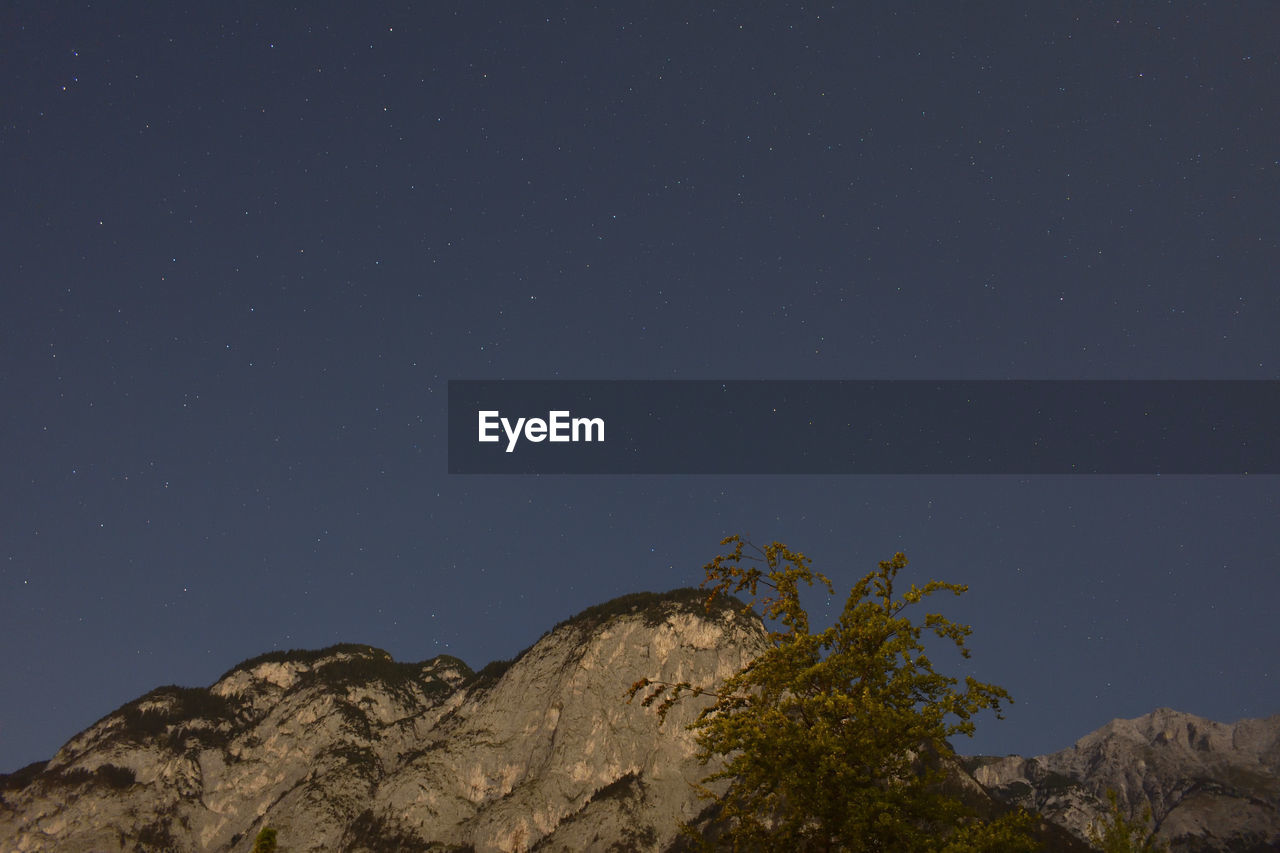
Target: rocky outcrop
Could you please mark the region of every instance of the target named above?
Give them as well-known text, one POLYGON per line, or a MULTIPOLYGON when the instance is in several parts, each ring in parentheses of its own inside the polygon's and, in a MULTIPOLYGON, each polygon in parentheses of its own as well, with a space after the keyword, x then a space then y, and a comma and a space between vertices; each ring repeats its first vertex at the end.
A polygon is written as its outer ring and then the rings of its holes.
POLYGON ((1198 851, 1280 851, 1280 715, 1226 725, 1168 709, 1160 709, 1137 719, 1117 719, 1081 739, 1070 749, 1034 758, 971 759, 969 765, 976 779, 1001 800, 1037 811, 1083 839, 1091 822, 1099 821, 1107 810, 1106 790, 1116 790, 1121 805, 1131 819, 1150 811, 1157 840, 1165 841, 1175 853, 1198 851))
POLYGON ((691 784, 706 775, 686 726, 703 706, 695 700, 678 705, 661 728, 653 711, 626 702, 626 689, 643 676, 712 687, 756 656, 765 642, 762 625, 726 604, 707 614, 699 592, 629 596, 589 610, 558 626, 513 662, 493 664, 477 673, 450 656, 407 665, 372 647, 344 645, 317 652, 274 653, 240 664, 208 689, 162 687, 112 713, 66 744, 50 762, 6 777, 0 816, 0 849, 16 851, 189 850, 247 850, 258 829, 270 824, 289 851, 467 849, 483 851, 621 849, 666 849, 681 822, 695 817, 704 805, 691 784))

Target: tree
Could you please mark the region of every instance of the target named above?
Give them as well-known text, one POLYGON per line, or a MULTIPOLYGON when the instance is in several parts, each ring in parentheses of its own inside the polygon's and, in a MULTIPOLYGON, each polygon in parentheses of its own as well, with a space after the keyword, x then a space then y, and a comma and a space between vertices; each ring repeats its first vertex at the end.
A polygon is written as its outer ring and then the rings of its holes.
MULTIPOLYGON (((708 787, 702 792, 716 801, 725 831, 716 843, 738 850, 960 851, 1032 849, 1025 832, 1031 819, 1022 813, 984 822, 970 812, 955 793, 947 793, 948 769, 956 766, 948 738, 973 733, 973 715, 990 708, 1000 717, 1001 703, 1011 699, 1004 689, 966 677, 962 690, 957 679, 938 673, 924 653, 921 636, 925 630, 953 643, 967 659, 970 628, 932 612, 916 623, 906 612, 937 592, 963 593, 967 587, 934 581, 895 596, 896 577, 908 562, 901 552, 856 583, 836 624, 815 633, 800 598, 802 586, 818 585, 834 595, 831 580, 811 568, 811 560, 776 541, 762 550, 733 535, 720 544, 735 546, 706 565, 707 607, 717 595, 746 592, 770 626, 770 648, 725 682, 693 724, 703 763, 723 758, 722 768, 703 780, 706 785, 721 779, 729 787, 718 797, 708 787)), ((631 687, 630 698, 645 690, 644 705, 656 704, 661 719, 677 700, 700 692, 688 683, 668 684, 643 679, 631 687)))
POLYGON ((277 849, 277 831, 269 827, 265 827, 257 834, 251 853, 276 853, 277 849))
POLYGON ((1110 805, 1106 820, 1101 824, 1091 823, 1088 830, 1089 841, 1106 853, 1165 853, 1166 847, 1154 839, 1154 832, 1148 830, 1147 825, 1152 816, 1149 807, 1145 810, 1141 820, 1128 820, 1121 809, 1118 794, 1114 789, 1108 789, 1106 794, 1110 805))

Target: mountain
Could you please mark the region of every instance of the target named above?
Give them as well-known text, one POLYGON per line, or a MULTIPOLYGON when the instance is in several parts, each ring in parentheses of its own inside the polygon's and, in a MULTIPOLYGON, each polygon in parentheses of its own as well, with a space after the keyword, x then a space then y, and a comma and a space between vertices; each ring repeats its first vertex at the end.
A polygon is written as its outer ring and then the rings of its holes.
POLYGON ((162 687, 126 705, 73 738, 47 764, 31 766, 4 778, 0 814, 0 849, 11 851, 170 850, 245 851, 260 828, 270 824, 290 851, 493 850, 561 850, 663 848, 673 842, 679 822, 694 818, 704 806, 690 784, 705 775, 686 725, 702 706, 681 702, 661 728, 653 711, 625 701, 627 688, 642 677, 683 680, 708 689, 743 666, 765 646, 762 625, 726 602, 707 614, 699 590, 662 595, 634 594, 588 610, 555 628, 514 661, 494 663, 474 673, 461 660, 442 656, 420 664, 395 663, 385 651, 347 644, 315 652, 270 653, 237 666, 208 688, 162 687))
POLYGON ((1034 758, 971 759, 966 763, 976 780, 1002 801, 1032 809, 1084 839, 1088 826, 1106 811, 1106 790, 1115 790, 1130 818, 1150 811, 1158 839, 1168 843, 1174 853, 1229 850, 1255 852, 1280 850, 1280 715, 1225 724, 1163 708, 1137 719, 1116 719, 1062 751, 1034 758))
MULTIPOLYGON (((681 701, 661 726, 654 711, 626 701, 627 688, 643 677, 713 688, 767 647, 760 620, 723 599, 708 613, 698 589, 671 593, 630 595, 592 608, 557 626, 512 661, 493 663, 477 672, 449 655, 410 665, 369 646, 341 645, 318 651, 274 652, 243 662, 208 688, 161 687, 118 709, 70 740, 52 759, 0 778, 0 849, 7 851, 247 851, 260 828, 272 826, 287 851, 549 850, 679 850, 678 824, 715 825, 692 784, 712 770, 697 763, 692 735, 685 728, 707 700, 681 701)), ((1118 721, 1052 757, 966 760, 974 775, 955 769, 964 796, 987 813, 1010 807, 988 795, 978 781, 1006 801, 1033 806, 1074 832, 1099 814, 1099 793, 1117 786, 1133 807, 1148 803, 1175 837, 1275 843, 1277 726, 1280 718, 1224 726, 1163 710, 1139 721, 1118 721)), ((1046 850, 1088 849, 1058 825, 1041 824, 1046 850)))

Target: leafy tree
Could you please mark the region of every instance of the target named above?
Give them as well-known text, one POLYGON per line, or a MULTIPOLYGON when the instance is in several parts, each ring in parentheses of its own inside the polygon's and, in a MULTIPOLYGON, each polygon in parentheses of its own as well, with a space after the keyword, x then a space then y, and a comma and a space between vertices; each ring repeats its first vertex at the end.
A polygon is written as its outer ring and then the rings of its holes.
MULTIPOLYGON (((729 783, 721 796, 704 787, 703 794, 716 800, 725 830, 715 843, 738 850, 936 851, 940 853, 1029 850, 1034 847, 1025 833, 1032 820, 1023 812, 984 822, 946 788, 955 756, 946 739, 974 731, 973 715, 988 708, 1000 715, 1001 701, 1011 701, 1005 689, 966 678, 962 690, 957 679, 938 673, 924 653, 921 636, 925 630, 954 643, 966 659, 969 628, 933 612, 916 622, 905 612, 937 592, 963 593, 967 587, 936 581, 895 594, 896 576, 908 563, 901 552, 859 581, 852 589, 838 622, 816 633, 800 600, 801 588, 817 584, 834 595, 831 580, 811 568, 811 560, 776 541, 761 550, 732 535, 720 544, 735 546, 707 564, 703 588, 709 589, 708 607, 717 595, 746 592, 771 626, 771 647, 726 682, 693 724, 703 762, 723 757, 723 767, 702 781, 729 783)), ((645 690, 642 705, 656 705, 660 718, 682 697, 702 693, 689 683, 669 684, 643 679, 631 687, 631 698, 645 690)))
POLYGON ((1165 853, 1166 847, 1154 839, 1154 832, 1148 830, 1147 826, 1152 816, 1149 807, 1144 812, 1141 820, 1128 820, 1121 809, 1117 792, 1113 789, 1108 789, 1107 798, 1110 804, 1106 820, 1100 825, 1092 822, 1088 830, 1089 841, 1106 853, 1165 853))
POLYGON ((277 849, 277 832, 274 828, 266 827, 257 834, 251 853, 276 853, 277 849))

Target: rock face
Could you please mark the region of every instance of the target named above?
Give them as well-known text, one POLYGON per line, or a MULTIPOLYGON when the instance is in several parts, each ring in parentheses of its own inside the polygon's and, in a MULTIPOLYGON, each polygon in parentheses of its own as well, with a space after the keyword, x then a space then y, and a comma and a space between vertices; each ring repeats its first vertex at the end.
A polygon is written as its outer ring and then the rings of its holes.
MULTIPOLYGON (((686 728, 708 700, 681 701, 660 727, 655 711, 625 702, 627 688, 643 677, 712 689, 767 647, 763 625, 726 601, 708 614, 696 589, 660 595, 638 594, 594 607, 556 627, 514 661, 491 664, 477 673, 447 655, 417 664, 397 663, 379 649, 354 645, 264 655, 237 666, 208 688, 161 687, 115 711, 72 739, 49 761, 0 778, 0 851, 247 851, 261 827, 276 828, 282 851, 517 851, 668 850, 677 844, 676 826, 689 820, 712 828, 692 785, 714 769, 697 763, 693 738, 686 728)), ((1138 720, 1117 720, 1063 752, 1036 758, 964 759, 973 777, 955 767, 956 790, 983 814, 1003 809, 980 784, 1006 802, 1037 809, 1051 822, 1038 831, 1046 851, 1078 851, 1087 825, 1102 814, 1106 788, 1116 788, 1132 815, 1149 806, 1174 850, 1280 850, 1280 716, 1228 726, 1163 709, 1138 720)))
POLYGON ((1037 758, 1010 757, 988 761, 969 760, 975 778, 999 799, 1037 811, 1083 839, 1091 822, 1100 820, 1107 810, 1106 790, 1114 789, 1131 820, 1150 810, 1158 838, 1177 853, 1205 851, 1280 851, 1280 715, 1227 725, 1165 708, 1132 720, 1117 719, 1078 741, 1072 748, 1037 758))
POLYGON ((282 848, 293 851, 472 850, 666 849, 680 822, 695 818, 704 806, 690 784, 706 775, 686 727, 703 705, 683 701, 660 728, 654 711, 626 702, 626 689, 643 676, 711 687, 742 667, 765 646, 762 625, 725 605, 708 615, 696 590, 661 596, 638 594, 593 608, 557 627, 512 663, 492 664, 477 674, 450 656, 407 665, 372 647, 346 645, 315 652, 273 653, 241 664, 208 689, 162 687, 112 713, 66 744, 51 761, 3 778, 0 848, 7 851, 248 850, 258 829, 276 827, 282 848))

